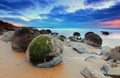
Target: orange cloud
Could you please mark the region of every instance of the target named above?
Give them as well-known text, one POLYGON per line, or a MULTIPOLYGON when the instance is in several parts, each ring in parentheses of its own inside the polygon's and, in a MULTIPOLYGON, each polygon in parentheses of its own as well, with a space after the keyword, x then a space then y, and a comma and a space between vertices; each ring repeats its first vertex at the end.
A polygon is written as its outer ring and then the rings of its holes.
POLYGON ((18 23, 11 23, 14 25, 18 27, 20 27, 24 26, 24 24, 18 23))
POLYGON ((109 28, 120 28, 120 20, 113 20, 113 21, 101 22, 99 23, 105 26, 102 27, 109 28))

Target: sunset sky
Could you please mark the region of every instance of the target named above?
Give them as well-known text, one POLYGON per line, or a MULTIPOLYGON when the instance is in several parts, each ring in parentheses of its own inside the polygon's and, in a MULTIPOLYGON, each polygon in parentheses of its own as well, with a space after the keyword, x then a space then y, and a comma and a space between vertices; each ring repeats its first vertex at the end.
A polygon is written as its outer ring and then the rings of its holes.
POLYGON ((0 0, 0 20, 6 21, 18 26, 30 26, 42 28, 120 28, 120 0, 0 0))

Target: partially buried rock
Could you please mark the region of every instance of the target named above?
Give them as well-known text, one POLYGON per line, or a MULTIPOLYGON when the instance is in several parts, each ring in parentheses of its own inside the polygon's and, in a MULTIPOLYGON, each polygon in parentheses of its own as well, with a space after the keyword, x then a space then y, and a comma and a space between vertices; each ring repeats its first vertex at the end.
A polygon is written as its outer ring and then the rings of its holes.
POLYGON ((79 32, 75 32, 74 31, 73 36, 80 36, 80 33, 79 32))
POLYGON ((110 54, 108 56, 109 59, 119 60, 120 62, 120 46, 118 46, 112 49, 110 54))
POLYGON ((25 52, 29 44, 32 40, 34 38, 39 35, 40 35, 39 31, 35 30, 37 29, 27 28, 22 28, 20 29, 16 31, 15 31, 13 40, 12 41, 12 49, 19 52, 25 52))
POLYGON ((92 32, 89 32, 85 34, 85 37, 84 42, 88 44, 93 46, 100 47, 102 46, 102 38, 98 35, 92 32))
POLYGON ((110 33, 106 31, 102 31, 100 32, 104 35, 109 35, 110 33))
POLYGON ((51 34, 52 32, 52 31, 48 29, 46 30, 42 29, 44 30, 40 30, 40 33, 43 34, 51 34))
POLYGON ((83 69, 80 73, 86 78, 105 78, 105 76, 99 71, 93 68, 87 67, 83 69))
POLYGON ((107 65, 103 65, 101 69, 103 73, 104 74, 108 76, 111 76, 113 78, 120 78, 120 67, 119 66, 117 67, 112 67, 107 65))
POLYGON ((74 51, 75 50, 79 53, 88 53, 88 50, 87 52, 86 48, 73 46, 74 51))
POLYGON ((58 40, 59 39, 62 41, 64 41, 67 37, 63 35, 58 36, 58 40))
POLYGON ((30 63, 35 66, 39 67, 46 68, 54 66, 58 64, 62 61, 62 57, 63 47, 61 42, 58 38, 50 36, 51 35, 41 35, 39 36, 32 40, 32 41, 29 46, 27 50, 27 58, 30 63))

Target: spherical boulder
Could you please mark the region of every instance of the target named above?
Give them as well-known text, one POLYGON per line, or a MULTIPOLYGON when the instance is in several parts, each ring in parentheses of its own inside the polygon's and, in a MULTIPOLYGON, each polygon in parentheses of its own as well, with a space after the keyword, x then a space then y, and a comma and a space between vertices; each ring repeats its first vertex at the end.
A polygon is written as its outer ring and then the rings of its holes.
POLYGON ((29 44, 32 40, 34 38, 39 35, 40 35, 39 31, 35 30, 37 29, 27 28, 22 28, 18 29, 16 32, 15 30, 14 36, 12 42, 12 49, 19 52, 25 52, 29 44))
POLYGON ((84 42, 88 44, 93 46, 100 47, 102 46, 102 38, 98 35, 92 32, 88 32, 90 33, 86 33, 85 36, 84 42))
POLYGON ((53 32, 49 29, 45 30, 44 29, 39 31, 41 32, 39 33, 44 34, 51 34, 53 32))
POLYGON ((63 47, 61 42, 58 38, 54 37, 53 37, 50 35, 41 35, 33 39, 31 43, 30 43, 26 53, 28 61, 33 65, 39 67, 45 68, 54 66, 58 64, 62 61, 62 57, 63 47))
POLYGON ((110 33, 106 31, 102 31, 100 32, 104 35, 109 35, 110 33))
POLYGON ((75 32, 74 31, 73 36, 80 36, 80 33, 79 32, 75 32))
POLYGON ((96 33, 92 32, 87 32, 85 35, 85 39, 86 39, 94 35, 96 33))
POLYGON ((59 39, 62 41, 64 41, 67 37, 63 35, 58 36, 58 40, 59 39))

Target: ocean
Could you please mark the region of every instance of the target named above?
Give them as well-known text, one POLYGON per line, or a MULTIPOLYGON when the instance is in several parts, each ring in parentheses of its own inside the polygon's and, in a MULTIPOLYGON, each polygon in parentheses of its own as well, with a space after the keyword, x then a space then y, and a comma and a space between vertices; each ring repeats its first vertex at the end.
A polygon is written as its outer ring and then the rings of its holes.
POLYGON ((42 28, 40 29, 39 27, 38 29, 42 30, 41 29, 49 29, 53 32, 57 32, 62 35, 64 35, 68 37, 73 35, 74 32, 79 32, 80 33, 82 38, 84 38, 85 33, 92 31, 93 32, 103 37, 105 37, 107 36, 103 36, 101 32, 102 31, 107 31, 111 34, 108 36, 106 37, 112 38, 120 38, 120 29, 116 29, 112 28, 114 29, 110 28, 112 29, 102 28, 42 28))

